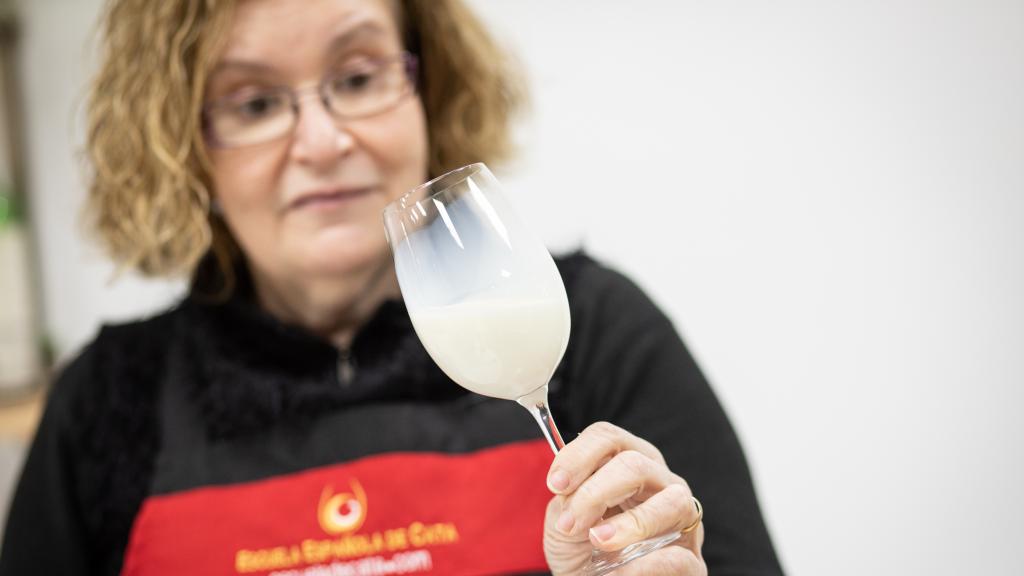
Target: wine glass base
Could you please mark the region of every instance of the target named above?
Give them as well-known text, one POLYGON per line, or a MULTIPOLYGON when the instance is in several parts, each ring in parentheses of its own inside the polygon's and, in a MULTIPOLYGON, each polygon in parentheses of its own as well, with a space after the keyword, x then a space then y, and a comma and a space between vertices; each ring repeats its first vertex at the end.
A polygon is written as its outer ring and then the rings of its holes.
POLYGON ((679 539, 681 534, 676 532, 638 542, 617 551, 607 552, 594 550, 590 564, 583 569, 582 576, 602 576, 618 568, 631 561, 663 547, 679 539))

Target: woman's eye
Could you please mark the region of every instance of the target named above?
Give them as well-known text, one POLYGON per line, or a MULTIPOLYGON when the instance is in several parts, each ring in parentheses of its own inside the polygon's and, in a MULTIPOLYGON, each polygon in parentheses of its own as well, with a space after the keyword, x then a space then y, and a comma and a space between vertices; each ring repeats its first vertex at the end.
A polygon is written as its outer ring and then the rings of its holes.
POLYGON ((244 119, 251 120, 258 120, 271 115, 280 109, 283 105, 283 99, 278 95, 257 95, 259 96, 250 97, 234 106, 234 110, 235 114, 244 119))
POLYGON ((333 84, 334 91, 343 93, 350 92, 358 92, 365 89, 372 83, 375 75, 371 72, 359 72, 342 76, 336 79, 333 84))

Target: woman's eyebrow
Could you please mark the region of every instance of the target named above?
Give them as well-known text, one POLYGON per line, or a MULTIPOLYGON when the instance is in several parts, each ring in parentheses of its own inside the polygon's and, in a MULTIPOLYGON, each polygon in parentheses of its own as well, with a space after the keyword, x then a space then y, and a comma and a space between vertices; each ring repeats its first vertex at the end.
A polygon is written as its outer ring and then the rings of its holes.
POLYGON ((216 75, 228 71, 232 71, 249 72, 264 75, 273 72, 274 68, 260 61, 240 59, 226 59, 218 62, 210 73, 211 78, 216 75))

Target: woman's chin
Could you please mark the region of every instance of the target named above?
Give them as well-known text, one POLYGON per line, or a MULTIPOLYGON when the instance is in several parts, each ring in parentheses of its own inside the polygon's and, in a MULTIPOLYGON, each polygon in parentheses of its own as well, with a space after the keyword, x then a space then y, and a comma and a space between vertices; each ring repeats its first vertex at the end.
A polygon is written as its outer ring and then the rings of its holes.
POLYGON ((299 271, 297 273, 310 278, 324 279, 333 278, 343 282, 348 276, 355 275, 390 264, 390 255, 386 243, 370 246, 364 241, 363 243, 312 248, 297 258, 299 271))

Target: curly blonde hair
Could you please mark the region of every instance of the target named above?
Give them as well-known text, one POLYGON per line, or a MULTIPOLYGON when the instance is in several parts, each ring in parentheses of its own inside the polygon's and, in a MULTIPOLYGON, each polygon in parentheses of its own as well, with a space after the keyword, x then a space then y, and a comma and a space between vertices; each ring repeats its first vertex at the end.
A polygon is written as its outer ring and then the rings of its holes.
MULTIPOLYGON (((223 221, 211 212, 212 183, 201 118, 206 78, 216 61, 238 0, 109 0, 105 16, 101 67, 91 90, 88 111, 88 153, 93 171, 87 208, 92 227, 113 258, 124 268, 135 268, 145 275, 170 277, 195 274, 203 256, 212 256, 228 292, 233 282, 232 263, 238 254, 236 245, 223 221)), ((507 158, 511 152, 510 121, 525 97, 519 75, 479 21, 460 0, 394 0, 407 49, 420 57, 419 91, 427 116, 430 177, 475 161, 494 163, 507 158)))

